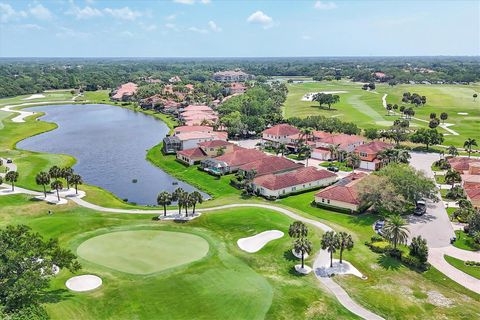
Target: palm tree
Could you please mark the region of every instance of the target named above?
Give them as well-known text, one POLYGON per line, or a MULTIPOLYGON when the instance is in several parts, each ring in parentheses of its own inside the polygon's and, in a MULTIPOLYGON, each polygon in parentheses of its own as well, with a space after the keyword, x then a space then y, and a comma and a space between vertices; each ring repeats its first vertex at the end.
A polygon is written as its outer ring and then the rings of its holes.
POLYGON ((334 231, 327 231, 327 232, 323 234, 321 241, 321 247, 323 250, 327 250, 330 254, 330 268, 334 267, 333 266, 333 255, 339 247, 340 246, 340 242, 338 237, 335 233, 334 231))
POLYGON ((62 177, 62 170, 57 166, 52 166, 49 170, 49 174, 52 179, 57 179, 62 177))
POLYGON ((348 154, 346 158, 347 165, 351 166, 352 167, 352 171, 354 174, 354 169, 360 165, 360 158, 356 153, 352 152, 348 154))
POLYGON ((308 160, 309 160, 311 156, 312 150, 310 146, 306 146, 308 147, 305 152, 306 166, 307 168, 308 166, 308 160))
POLYGON ((6 173, 5 177, 5 181, 10 182, 12 186, 12 191, 14 191, 15 184, 17 181, 19 176, 18 172, 14 171, 10 171, 6 173))
POLYGON ((51 179, 49 174, 45 172, 41 171, 43 172, 39 172, 36 176, 36 184, 39 185, 43 186, 44 194, 45 199, 47 196, 46 189, 46 185, 49 185, 51 179))
POLYGON ((451 185, 453 187, 455 183, 460 182, 461 182, 461 176, 459 172, 455 170, 449 169, 446 173, 444 178, 446 183, 451 185))
POLYGON ((470 159, 473 145, 474 146, 478 146, 478 145, 475 139, 469 138, 464 142, 463 148, 464 147, 467 151, 470 159))
POLYGON ((51 183, 51 188, 56 190, 58 201, 60 201, 59 192, 59 190, 63 188, 63 184, 60 180, 56 180, 51 183))
POLYGON ((289 226, 289 230, 288 233, 291 238, 296 238, 307 237, 308 233, 308 229, 306 225, 303 222, 299 221, 295 221, 289 226))
POLYGON ((195 215, 195 212, 196 204, 199 203, 201 204, 203 201, 203 197, 200 192, 196 191, 195 191, 189 194, 189 202, 193 209, 193 215, 195 215))
POLYGON ((308 127, 309 128, 301 128, 300 132, 300 139, 301 141, 304 137, 307 142, 311 136, 313 132, 313 129, 308 127))
POLYGON ((301 267, 303 270, 304 266, 304 257, 305 253, 310 254, 312 249, 312 245, 310 241, 308 239, 301 237, 303 238, 296 239, 294 243, 294 251, 297 252, 301 253, 301 267))
POLYGON ((459 153, 458 152, 457 148, 455 146, 451 145, 452 146, 449 146, 447 150, 448 154, 454 157, 458 156, 459 153))
POLYGON ((66 181, 67 189, 71 188, 70 187, 70 179, 73 174, 73 169, 70 167, 66 167, 61 169, 61 177, 65 179, 66 181))
POLYGON ((477 96, 478 98, 478 94, 476 93, 475 93, 474 92, 473 97, 475 103, 477 96))
POLYGON ((164 216, 166 216, 166 206, 171 204, 172 200, 172 195, 169 193, 165 191, 162 192, 157 195, 157 203, 158 205, 162 205, 164 209, 164 216))
POLYGON ((440 119, 441 119, 443 124, 445 123, 445 120, 449 119, 448 118, 448 114, 446 112, 442 112, 440 115, 440 119))
POLYGON ((354 244, 353 240, 351 235, 346 233, 347 232, 339 232, 338 235, 340 245, 339 246, 340 263, 343 263, 342 257, 343 255, 343 251, 345 250, 349 250, 349 251, 353 248, 354 244))
POLYGON ((402 150, 398 150, 396 157, 396 162, 401 163, 403 163, 408 164, 411 157, 410 153, 406 150, 400 149, 402 150))
POLYGON ((178 206, 178 212, 180 216, 181 214, 181 209, 182 203, 180 200, 181 195, 185 192, 183 188, 177 188, 172 194, 172 201, 176 201, 178 206))
POLYGON ((188 208, 190 205, 189 201, 188 192, 182 192, 179 196, 178 202, 185 210, 185 216, 188 217, 188 208))
POLYGON ((282 157, 283 157, 288 150, 287 146, 284 144, 280 144, 277 148, 276 152, 277 152, 278 155, 280 153, 282 157))
POLYGON ((72 183, 75 187, 75 192, 78 196, 78 185, 79 185, 83 184, 83 180, 81 176, 77 174, 72 174, 69 179, 70 183, 72 183))
POLYGON ((330 144, 328 147, 330 154, 330 158, 333 160, 337 158, 338 156, 339 149, 339 145, 335 144, 330 144))
POLYGON ((394 249, 396 249, 398 244, 406 243, 408 236, 408 231, 406 223, 404 219, 399 215, 394 215, 387 219, 383 228, 383 235, 394 245, 394 249))

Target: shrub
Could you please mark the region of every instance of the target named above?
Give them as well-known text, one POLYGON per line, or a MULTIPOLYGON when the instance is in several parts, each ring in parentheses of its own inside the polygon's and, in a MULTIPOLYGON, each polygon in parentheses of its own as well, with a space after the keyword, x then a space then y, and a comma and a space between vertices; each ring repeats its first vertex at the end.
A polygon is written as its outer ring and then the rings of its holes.
POLYGON ((394 247, 390 247, 386 248, 386 254, 388 254, 390 256, 401 260, 403 254, 401 250, 393 248, 394 247))
POLYGON ((409 255, 404 255, 399 259, 406 265, 414 269, 421 271, 425 271, 429 269, 431 265, 427 262, 422 262, 419 258, 409 255))
POLYGON ((437 167, 442 170, 447 170, 451 168, 451 166, 449 162, 445 159, 441 159, 434 162, 434 166, 437 167))
POLYGON ((463 188, 460 186, 454 186, 446 193, 446 197, 453 200, 465 199, 466 197, 463 188))
POLYGON ((377 234, 376 234, 371 237, 371 241, 372 243, 375 242, 379 242, 384 241, 384 238, 381 236, 377 234))
POLYGON ((412 256, 418 258, 420 262, 424 263, 427 261, 428 257, 428 250, 427 241, 420 236, 418 236, 413 238, 411 243, 409 247, 410 251, 410 256, 412 256))
POLYGON ((480 267, 480 262, 472 261, 467 261, 466 260, 465 265, 470 266, 476 267, 480 267))

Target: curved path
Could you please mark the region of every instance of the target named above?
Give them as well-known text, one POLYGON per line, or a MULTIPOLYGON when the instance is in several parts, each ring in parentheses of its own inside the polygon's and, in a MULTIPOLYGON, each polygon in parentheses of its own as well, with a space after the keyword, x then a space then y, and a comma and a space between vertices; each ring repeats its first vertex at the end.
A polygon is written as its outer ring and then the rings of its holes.
MULTIPOLYGON (((332 292, 343 306, 351 312, 364 319, 373 320, 382 320, 383 318, 375 314, 364 308, 351 299, 347 292, 339 285, 330 278, 322 276, 316 270, 315 274, 318 280, 328 289, 332 292)), ((318 221, 301 216, 289 210, 274 205, 242 203, 243 204, 232 204, 208 208, 198 209, 199 211, 204 212, 233 208, 244 207, 254 207, 272 210, 285 215, 291 218, 311 225, 325 232, 334 230, 332 228, 318 221)), ((105 212, 132 214, 164 214, 163 210, 118 209, 99 206, 88 202, 79 198, 73 197, 69 199, 81 206, 98 211, 105 212)), ((315 260, 314 265, 320 267, 329 264, 329 256, 328 252, 324 250, 320 250, 315 260)), ((15 193, 25 193, 33 195, 42 195, 40 193, 21 188, 16 188, 15 193)), ((167 210, 167 215, 176 215, 179 211, 174 209, 172 210, 167 210)), ((3 184, 2 187, 10 187, 6 184, 3 184)))

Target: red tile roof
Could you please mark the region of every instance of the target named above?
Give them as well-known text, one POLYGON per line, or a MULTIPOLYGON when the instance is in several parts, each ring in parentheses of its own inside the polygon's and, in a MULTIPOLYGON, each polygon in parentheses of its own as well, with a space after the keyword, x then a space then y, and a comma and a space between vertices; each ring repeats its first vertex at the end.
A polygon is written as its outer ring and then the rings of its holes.
POLYGON ((179 126, 174 129, 175 132, 183 133, 184 132, 209 132, 213 131, 213 127, 209 126, 179 126))
POLYGON ((356 184, 363 178, 368 174, 361 173, 354 173, 347 176, 342 179, 335 184, 326 188, 315 194, 315 198, 316 197, 348 203, 357 205, 361 203, 357 191, 356 184))
POLYGON ((213 112, 213 110, 209 107, 205 105, 190 105, 186 107, 185 106, 184 111, 208 111, 213 112))
POLYGON ((357 152, 363 152, 369 154, 376 154, 381 151, 386 149, 393 148, 393 145, 391 144, 380 141, 373 141, 366 144, 361 145, 356 147, 354 151, 357 152))
POLYGON ((323 138, 319 139, 320 142, 327 144, 338 145, 342 147, 346 147, 349 145, 354 144, 365 141, 365 138, 356 135, 338 134, 332 134, 328 136, 326 136, 323 138))
POLYGON ((447 158, 448 161, 453 169, 457 171, 465 171, 469 170, 469 164, 471 163, 480 162, 480 160, 478 159, 474 159, 463 157, 454 157, 450 158, 447 158))
POLYGON ((202 149, 197 147, 198 148, 193 148, 180 151, 177 152, 177 154, 179 154, 191 159, 194 159, 205 158, 206 156, 202 149))
POLYGON ((212 148, 216 148, 224 146, 232 145, 232 143, 222 140, 214 140, 210 141, 204 142, 198 144, 199 147, 212 148))
POLYGON ((256 172, 256 176, 258 177, 262 175, 283 171, 288 171, 301 168, 303 167, 303 165, 292 161, 285 158, 273 156, 269 156, 264 158, 242 165, 239 169, 246 171, 255 170, 256 172))
POLYGON ((113 96, 112 95, 112 99, 123 99, 121 98, 125 95, 132 95, 136 93, 138 87, 137 84, 130 82, 128 83, 122 84, 117 90, 113 96))
POLYGON ((319 170, 313 167, 304 167, 296 170, 278 174, 269 174, 258 177, 254 179, 253 183, 260 186, 270 190, 277 190, 306 183, 312 182, 333 177, 337 175, 327 170, 319 170))
POLYGON ((264 134, 269 134, 275 136, 288 136, 300 133, 300 130, 288 124, 279 124, 263 131, 264 134))
POLYGON ((480 200, 480 188, 475 187, 473 188, 469 188, 465 189, 465 192, 468 198, 472 201, 476 200, 480 200))
POLYGON ((332 134, 327 132, 321 131, 313 131, 313 136, 318 139, 321 139, 326 138, 332 136, 332 134))
POLYGON ((249 149, 238 147, 234 152, 228 153, 215 158, 215 160, 226 162, 228 166, 233 167, 240 166, 247 163, 255 161, 262 158, 267 157, 268 156, 264 153, 255 149, 249 149))
POLYGON ((196 139, 209 139, 213 138, 213 135, 211 133, 205 132, 183 132, 185 133, 180 133, 176 135, 181 141, 196 139))

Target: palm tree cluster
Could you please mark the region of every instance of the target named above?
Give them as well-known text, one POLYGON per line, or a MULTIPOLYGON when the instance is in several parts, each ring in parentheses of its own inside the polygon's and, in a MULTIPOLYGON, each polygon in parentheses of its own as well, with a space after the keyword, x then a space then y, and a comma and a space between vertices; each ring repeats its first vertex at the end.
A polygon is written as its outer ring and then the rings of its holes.
POLYGON ((312 250, 312 246, 311 242, 307 239, 308 233, 308 228, 303 222, 299 221, 295 221, 290 225, 288 233, 291 238, 295 239, 293 244, 293 248, 295 252, 301 254, 301 268, 304 269, 304 254, 310 254, 311 250, 312 250))
POLYGON ((408 237, 408 230, 406 222, 400 215, 393 215, 387 219, 383 228, 382 229, 382 233, 385 238, 394 246, 394 249, 397 249, 397 244, 406 244, 408 237))
POLYGON ((377 158, 385 162, 386 163, 394 162, 395 163, 404 163, 408 164, 411 157, 407 150, 399 149, 393 149, 389 148, 391 149, 385 149, 378 153, 377 158))
POLYGON ((166 191, 160 192, 157 197, 157 204, 163 206, 164 210, 164 218, 166 215, 166 207, 176 200, 177 204, 179 217, 181 214, 181 209, 184 208, 185 212, 185 216, 188 217, 188 208, 192 207, 192 214, 195 215, 196 205, 203 202, 203 196, 198 191, 194 191, 190 193, 186 192, 183 188, 176 188, 173 193, 169 193, 166 191))
POLYGON ((321 241, 321 249, 326 250, 330 253, 330 268, 334 267, 333 266, 333 255, 338 249, 339 253, 340 263, 343 263, 343 253, 345 249, 349 251, 354 247, 354 242, 351 235, 345 232, 334 233, 336 231, 328 231, 323 234, 321 241))
POLYGON ((62 179, 65 180, 66 185, 68 190, 72 184, 75 188, 75 193, 78 194, 78 185, 84 184, 82 177, 74 172, 73 168, 67 167, 61 168, 57 166, 53 166, 46 172, 42 171, 37 174, 35 178, 37 185, 42 186, 45 198, 46 198, 47 194, 46 186, 50 185, 51 190, 56 190, 58 200, 60 201, 59 190, 63 189, 64 185, 62 179))

